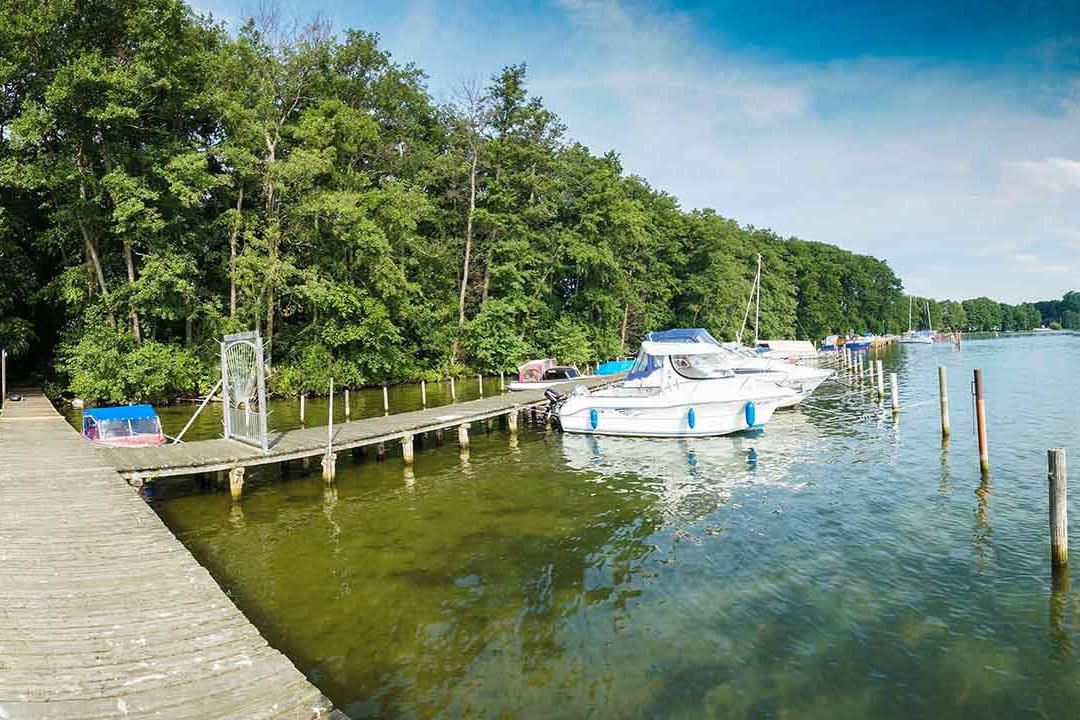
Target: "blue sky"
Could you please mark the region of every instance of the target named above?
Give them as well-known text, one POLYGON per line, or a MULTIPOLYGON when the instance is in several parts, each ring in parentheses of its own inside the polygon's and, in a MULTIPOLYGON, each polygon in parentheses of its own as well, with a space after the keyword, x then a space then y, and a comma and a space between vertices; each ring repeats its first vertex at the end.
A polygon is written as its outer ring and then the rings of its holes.
MULTIPOLYGON (((568 124, 571 136, 598 152, 616 149, 627 169, 677 196, 685 207, 712 207, 740 222, 887 258, 910 292, 943 298, 985 295, 1012 302, 1055 297, 1080 285, 1080 2, 823 2, 815 0, 640 2, 633 0, 554 0, 523 2, 399 0, 395 2, 310 1, 285 7, 303 16, 321 11, 338 30, 353 27, 375 31, 399 61, 413 61, 428 73, 432 94, 447 99, 462 79, 488 77, 505 64, 527 62, 533 90, 568 124)), ((196 0, 195 6, 233 24, 253 6, 243 0, 196 0)))

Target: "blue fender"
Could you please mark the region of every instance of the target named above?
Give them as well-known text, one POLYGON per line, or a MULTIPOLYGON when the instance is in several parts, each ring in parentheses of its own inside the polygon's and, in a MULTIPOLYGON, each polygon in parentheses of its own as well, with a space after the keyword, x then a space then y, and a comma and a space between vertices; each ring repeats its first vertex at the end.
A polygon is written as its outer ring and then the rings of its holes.
POLYGON ((596 409, 592 408, 589 415, 591 428, 594 430, 598 427, 598 414, 596 409))
POLYGON ((696 423, 696 417, 694 408, 689 408, 687 415, 687 420, 689 428, 692 429, 694 428, 696 423))
POLYGON ((752 401, 747 401, 744 410, 745 419, 748 426, 752 428, 755 424, 756 416, 756 407, 752 401))

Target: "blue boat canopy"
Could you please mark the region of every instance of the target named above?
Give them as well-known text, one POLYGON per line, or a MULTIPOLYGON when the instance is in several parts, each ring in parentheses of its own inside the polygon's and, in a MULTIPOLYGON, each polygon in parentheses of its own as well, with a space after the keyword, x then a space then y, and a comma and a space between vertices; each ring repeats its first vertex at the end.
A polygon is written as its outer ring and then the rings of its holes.
POLYGON ((90 418, 97 422, 108 420, 133 420, 153 418, 158 418, 153 406, 146 404, 141 405, 102 407, 85 410, 83 414, 84 418, 90 418))
POLYGON ((644 340, 658 342, 687 342, 708 343, 719 345, 721 344, 704 328, 677 328, 666 330, 647 333, 644 340))

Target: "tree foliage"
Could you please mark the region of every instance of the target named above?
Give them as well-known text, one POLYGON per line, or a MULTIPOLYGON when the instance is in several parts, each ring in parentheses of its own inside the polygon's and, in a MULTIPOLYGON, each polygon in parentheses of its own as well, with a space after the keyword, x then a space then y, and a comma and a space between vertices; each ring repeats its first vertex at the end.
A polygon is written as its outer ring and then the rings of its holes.
MULTIPOLYGON (((179 0, 44 0, 28 4, 0 0, 0 265, 0 345, 51 367, 62 385, 93 400, 156 399, 207 388, 214 376, 218 337, 225 332, 258 327, 268 343, 271 388, 285 393, 321 391, 332 375, 339 385, 414 379, 464 370, 503 371, 536 354, 584 364, 632 352, 644 332, 677 325, 705 326, 719 337, 785 336, 818 339, 831 332, 899 332, 907 328, 907 305, 898 277, 878 259, 745 226, 708 209, 684 211, 674 198, 625 170, 614 151, 598 155, 571 139, 559 118, 528 90, 527 67, 509 64, 483 84, 467 84, 454 102, 442 106, 431 99, 422 70, 391 58, 371 32, 332 33, 323 23, 290 23, 271 10, 230 34, 179 0), (763 268, 760 315, 746 310, 760 254, 763 268)), ((1029 327, 1039 310, 978 300, 931 303, 935 328, 1029 327)), ((1052 318, 1080 323, 1080 298, 1052 318)))

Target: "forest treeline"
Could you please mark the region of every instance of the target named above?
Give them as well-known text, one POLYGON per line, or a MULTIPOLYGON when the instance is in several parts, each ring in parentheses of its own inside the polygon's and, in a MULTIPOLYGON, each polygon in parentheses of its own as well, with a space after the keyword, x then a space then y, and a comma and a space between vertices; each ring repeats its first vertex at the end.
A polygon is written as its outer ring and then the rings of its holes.
MULTIPOLYGON (((435 102, 420 68, 394 60, 368 31, 332 32, 324 23, 292 24, 270 9, 231 33, 178 0, 0 0, 0 346, 77 395, 100 400, 160 399, 210 386, 218 372, 218 340, 226 332, 259 328, 265 340, 276 392, 320 391, 332 375, 339 386, 438 377, 455 372, 508 370, 529 356, 554 356, 566 363, 596 362, 633 351, 644 331, 672 326, 703 326, 725 339, 735 337, 742 324, 759 254, 763 255, 761 335, 820 339, 832 332, 899 332, 908 328, 908 303, 896 274, 881 260, 743 225, 711 210, 683 210, 673 197, 623 168, 616 152, 597 154, 572 139, 558 117, 528 90, 526 67, 509 64, 484 82, 462 83, 451 102, 435 102)), ((931 320, 940 329, 1021 329, 1040 324, 1038 309, 979 300, 931 302, 931 320)))

